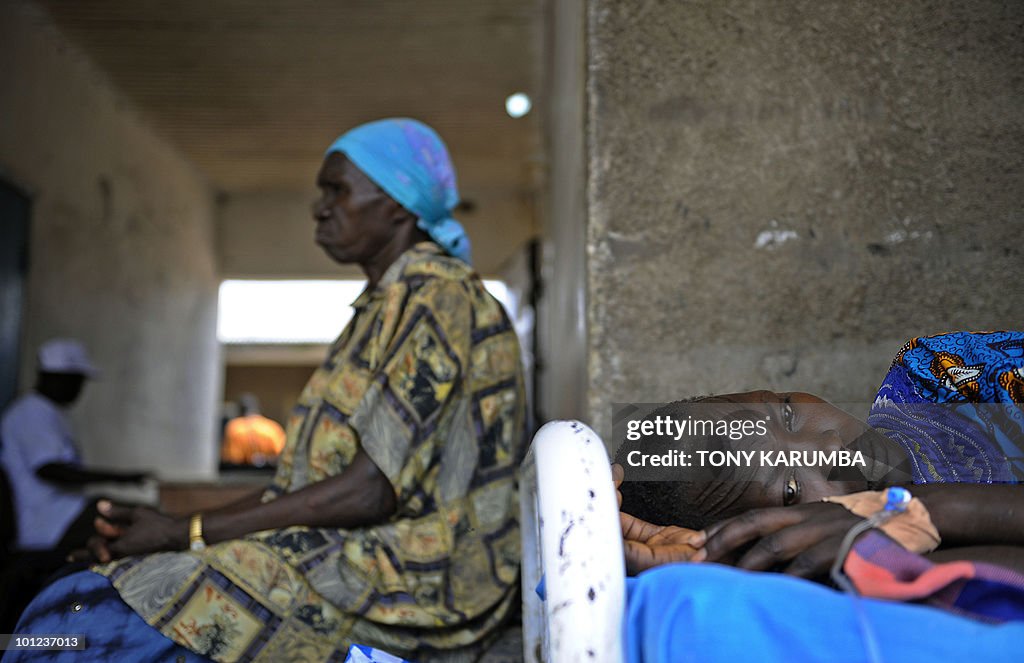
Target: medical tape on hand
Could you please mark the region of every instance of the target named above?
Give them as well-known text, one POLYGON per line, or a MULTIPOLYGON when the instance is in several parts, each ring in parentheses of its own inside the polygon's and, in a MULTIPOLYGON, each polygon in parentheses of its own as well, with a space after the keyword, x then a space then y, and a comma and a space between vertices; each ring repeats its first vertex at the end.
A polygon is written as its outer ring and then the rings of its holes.
POLYGON ((875 526, 906 549, 919 554, 930 552, 936 549, 941 543, 939 532, 932 522, 928 511, 920 499, 911 497, 909 491, 903 488, 894 487, 883 491, 867 491, 846 495, 827 497, 822 500, 839 504, 849 511, 872 522, 868 527, 875 526))

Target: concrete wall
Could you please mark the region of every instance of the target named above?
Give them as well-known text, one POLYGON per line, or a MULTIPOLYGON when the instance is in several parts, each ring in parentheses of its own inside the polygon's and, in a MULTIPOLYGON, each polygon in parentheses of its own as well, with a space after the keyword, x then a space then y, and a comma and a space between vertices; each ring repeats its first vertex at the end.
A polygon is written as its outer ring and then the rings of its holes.
POLYGON ((213 231, 214 204, 211 189, 180 154, 157 136, 80 52, 55 31, 48 19, 28 3, 0 3, 0 53, 6 74, 0 91, 0 176, 27 191, 33 199, 30 258, 21 376, 26 387, 34 375, 34 348, 48 337, 67 335, 83 339, 104 371, 103 379, 89 386, 73 413, 88 462, 117 467, 148 467, 168 477, 212 474, 217 453, 213 440, 221 368, 215 333, 217 283, 213 231))
POLYGON ((762 387, 811 390, 838 401, 868 401, 900 344, 909 337, 952 329, 1024 328, 1024 246, 1024 3, 986 1, 967 3, 916 0, 904 2, 713 0, 679 2, 591 0, 588 7, 588 287, 590 417, 605 425, 610 401, 661 401, 692 394, 762 387))

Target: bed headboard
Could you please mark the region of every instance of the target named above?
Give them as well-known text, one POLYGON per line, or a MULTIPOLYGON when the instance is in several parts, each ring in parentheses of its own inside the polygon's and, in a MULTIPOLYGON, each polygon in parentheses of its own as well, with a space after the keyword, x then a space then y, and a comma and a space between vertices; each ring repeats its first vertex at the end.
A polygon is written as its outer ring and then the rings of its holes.
POLYGON ((523 547, 523 591, 524 659, 527 663, 620 663, 622 659, 621 626, 625 601, 625 568, 617 501, 613 487, 608 456, 600 436, 579 421, 552 421, 539 430, 522 466, 520 491, 523 547), (536 590, 543 575, 546 599, 542 601, 536 590))

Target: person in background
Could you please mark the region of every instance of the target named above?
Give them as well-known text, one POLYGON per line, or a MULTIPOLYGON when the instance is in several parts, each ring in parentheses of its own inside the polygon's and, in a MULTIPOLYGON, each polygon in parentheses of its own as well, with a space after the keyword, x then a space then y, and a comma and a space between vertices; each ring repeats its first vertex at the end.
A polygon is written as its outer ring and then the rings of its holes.
POLYGON ((283 428, 275 421, 261 414, 259 399, 254 394, 247 392, 239 395, 240 416, 230 419, 225 426, 222 447, 221 460, 224 464, 261 466, 275 462, 285 445, 286 434, 283 428))
POLYGON ((5 410, 0 421, 0 500, 3 504, 0 561, 0 632, 10 632, 20 612, 51 576, 63 566, 69 552, 86 544, 92 533, 97 512, 96 501, 84 495, 85 485, 94 482, 134 482, 145 478, 145 474, 105 471, 83 467, 78 447, 66 412, 80 397, 85 382, 98 374, 82 344, 76 340, 56 339, 43 343, 38 352, 38 372, 35 388, 12 402, 5 410))
POLYGON ((20 550, 54 550, 65 554, 84 545, 92 533, 96 513, 94 500, 90 500, 82 491, 86 484, 96 482, 138 482, 147 476, 143 473, 127 473, 86 468, 82 465, 80 451, 66 412, 79 399, 86 381, 97 376, 97 372, 81 342, 69 339, 53 339, 43 344, 38 350, 38 372, 35 388, 17 399, 6 408, 0 421, 0 461, 10 487, 16 522, 14 548, 20 550))

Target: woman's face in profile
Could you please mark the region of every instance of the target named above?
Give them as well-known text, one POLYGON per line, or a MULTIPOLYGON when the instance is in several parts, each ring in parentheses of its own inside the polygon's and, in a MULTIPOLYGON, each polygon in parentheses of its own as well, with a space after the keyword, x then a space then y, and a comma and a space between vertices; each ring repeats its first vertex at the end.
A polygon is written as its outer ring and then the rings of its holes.
POLYGON ((393 214, 395 205, 391 198, 342 153, 334 152, 326 157, 317 177, 317 185, 321 192, 313 207, 313 216, 316 222, 315 241, 338 263, 368 264, 394 239, 395 227, 393 214))

